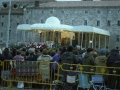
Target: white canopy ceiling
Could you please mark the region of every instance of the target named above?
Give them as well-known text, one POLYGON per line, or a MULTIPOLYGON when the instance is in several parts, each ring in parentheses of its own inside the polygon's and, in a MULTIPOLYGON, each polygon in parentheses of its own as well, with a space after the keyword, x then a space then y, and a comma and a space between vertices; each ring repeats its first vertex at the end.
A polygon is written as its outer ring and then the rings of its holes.
POLYGON ((29 24, 21 24, 17 26, 17 30, 24 30, 22 31, 26 30, 25 31, 29 30, 27 31, 31 30, 31 25, 29 24))
POLYGON ((72 26, 66 25, 62 25, 48 24, 38 24, 40 23, 31 25, 31 30, 70 30, 74 27, 72 26))
POLYGON ((109 31, 108 31, 94 27, 90 26, 80 25, 82 26, 75 26, 69 31, 74 32, 91 32, 101 34, 110 36, 110 35, 109 31))

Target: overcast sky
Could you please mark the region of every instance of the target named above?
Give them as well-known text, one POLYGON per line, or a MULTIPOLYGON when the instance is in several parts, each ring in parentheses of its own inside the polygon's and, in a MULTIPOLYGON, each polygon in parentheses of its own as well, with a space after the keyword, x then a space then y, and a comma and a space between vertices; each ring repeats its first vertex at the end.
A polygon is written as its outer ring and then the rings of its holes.
MULTIPOLYGON (((55 0, 58 1, 83 1, 81 0, 55 0)), ((99 0, 93 0, 96 1, 101 1, 99 0)))
POLYGON ((58 1, 82 1, 80 0, 55 0, 58 1))

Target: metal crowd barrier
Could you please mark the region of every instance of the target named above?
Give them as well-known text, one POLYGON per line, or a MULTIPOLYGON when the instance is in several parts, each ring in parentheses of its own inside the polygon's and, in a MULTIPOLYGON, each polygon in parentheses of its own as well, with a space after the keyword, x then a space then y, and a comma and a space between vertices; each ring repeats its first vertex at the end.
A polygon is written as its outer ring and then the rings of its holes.
POLYGON ((9 88, 10 87, 12 86, 12 82, 22 82, 34 84, 41 84, 48 85, 50 86, 50 90, 52 89, 52 86, 56 85, 60 80, 59 81, 59 76, 56 76, 56 74, 58 75, 60 74, 59 70, 70 72, 68 71, 72 72, 76 72, 88 74, 94 74, 107 75, 120 76, 120 67, 114 67, 98 66, 85 65, 75 64, 71 64, 65 63, 61 65, 57 64, 59 63, 52 62, 48 62, 34 61, 22 61, 8 60, 3 61, 5 62, 0 61, 0 66, 2 66, 2 79, 5 81, 10 82, 9 88), (109 73, 109 70, 113 71, 111 72, 113 73, 109 73), (56 83, 52 82, 54 81, 58 81, 56 83), (56 70, 52 68, 57 68, 56 70), (99 71, 96 71, 97 70, 99 71))
POLYGON ((120 76, 120 65, 115 67, 100 66, 84 65, 76 64, 71 64, 65 63, 61 65, 61 69, 64 71, 69 71, 67 72, 71 71, 69 72, 73 71, 71 72, 77 72, 87 74, 98 74, 105 75, 116 76, 120 76), (66 67, 70 67, 69 69, 66 69, 66 67), (72 66, 72 68, 76 68, 75 69, 71 69, 72 66), (109 72, 110 70, 111 72, 112 73, 109 72))
POLYGON ((10 85, 7 87, 11 87, 12 86, 12 82, 22 82, 34 84, 40 84, 49 85, 50 87, 51 90, 52 88, 52 86, 57 84, 57 82, 55 83, 52 82, 55 81, 59 81, 59 77, 55 75, 56 73, 59 74, 58 64, 54 62, 49 62, 33 61, 20 61, 10 60, 6 60, 2 63, 4 63, 3 67, 2 78, 4 81, 10 82, 10 85), (54 68, 56 67, 57 69, 55 70, 54 68))

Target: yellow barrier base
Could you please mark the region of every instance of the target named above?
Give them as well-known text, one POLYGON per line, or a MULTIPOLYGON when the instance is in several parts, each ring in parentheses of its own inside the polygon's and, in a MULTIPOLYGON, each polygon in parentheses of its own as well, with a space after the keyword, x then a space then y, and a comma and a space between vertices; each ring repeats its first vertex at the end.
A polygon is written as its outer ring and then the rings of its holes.
POLYGON ((6 88, 10 88, 14 85, 12 85, 12 81, 10 81, 10 83, 8 87, 6 88))

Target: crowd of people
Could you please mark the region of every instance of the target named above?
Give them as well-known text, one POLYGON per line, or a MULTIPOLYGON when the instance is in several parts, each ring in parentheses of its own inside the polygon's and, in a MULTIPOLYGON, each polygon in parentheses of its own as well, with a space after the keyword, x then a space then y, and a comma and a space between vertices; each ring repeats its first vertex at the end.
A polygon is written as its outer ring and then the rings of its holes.
MULTIPOLYGON (((91 65, 98 66, 118 67, 120 67, 120 51, 116 49, 112 49, 109 53, 110 54, 107 54, 105 49, 104 48, 99 50, 100 51, 95 51, 95 50, 91 48, 87 48, 85 52, 83 52, 72 47, 73 46, 69 46, 67 47, 63 47, 52 49, 54 48, 36 48, 32 47, 26 48, 24 47, 20 49, 17 49, 13 48, 9 50, 10 49, 6 48, 0 53, 0 60, 2 61, 7 60, 11 60, 28 61, 38 61, 53 62, 57 62, 59 64, 67 63, 72 64, 91 65)), ((114 88, 115 86, 116 81, 117 83, 117 89, 119 89, 120 90, 120 77, 116 76, 107 76, 105 79, 109 88, 114 88)), ((49 72, 46 70, 49 70, 49 66, 46 66, 42 65, 39 67, 44 67, 46 68, 42 68, 44 72, 49 72)), ((58 68, 57 64, 56 66, 51 66, 54 71, 57 72, 58 68)), ((67 73, 60 70, 60 73, 65 76, 66 76, 67 73)), ((71 68, 68 66, 64 66, 62 67, 69 70, 71 68)), ((84 70, 86 71, 90 71, 90 68, 85 67, 84 70)), ((110 69, 109 72, 110 73, 112 74, 113 73, 113 69, 110 69)), ((65 82, 65 77, 64 77, 60 79, 65 82)), ((46 76, 45 78, 44 75, 43 75, 42 80, 45 80, 46 76)), ((100 70, 98 69, 96 69, 96 72, 100 72, 100 70)), ((6 83, 3 83, 1 82, 2 85, 6 85, 6 83)), ((119 70, 116 72, 120 74, 120 71, 119 70)), ((74 66, 73 69, 75 69, 74 66)), ((48 79, 50 78, 49 76, 48 79)), ((45 73, 41 73, 43 74, 45 73)))

